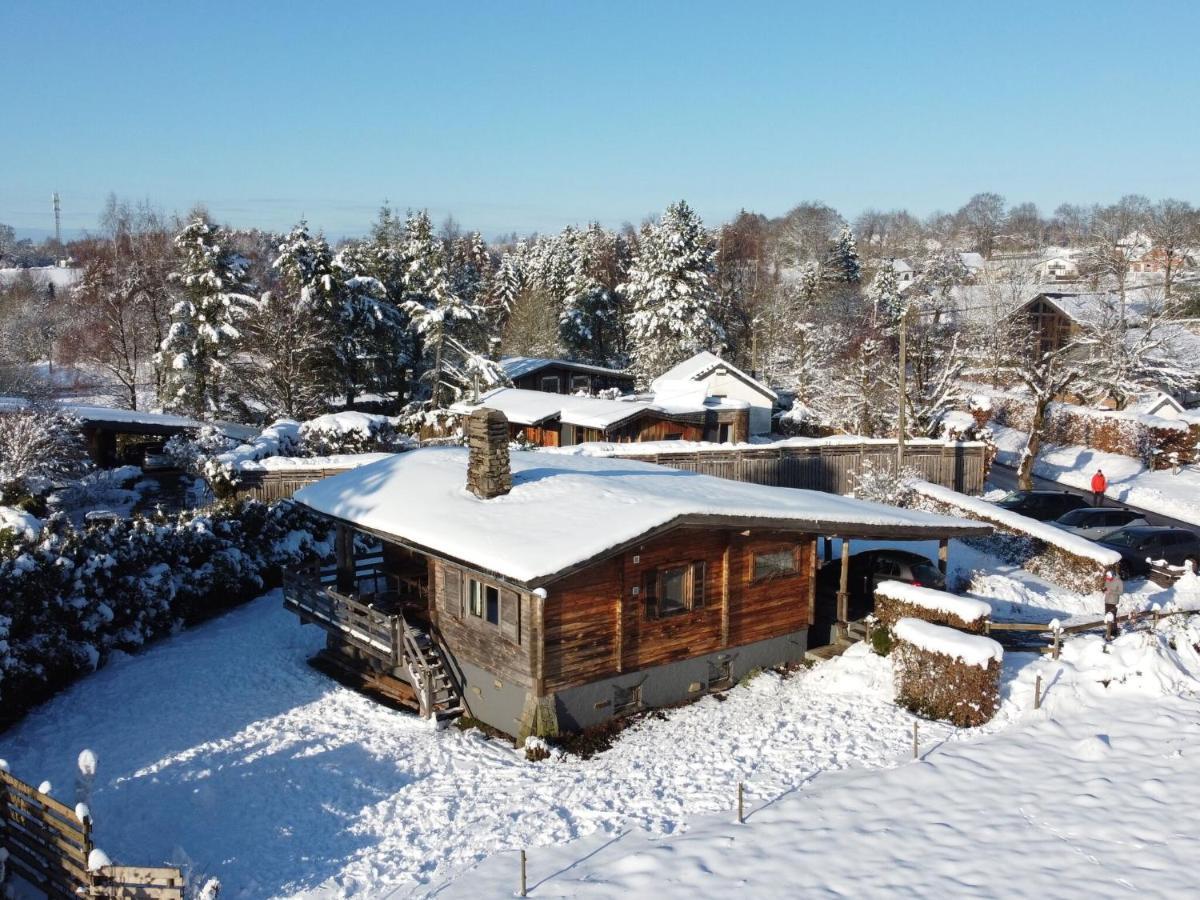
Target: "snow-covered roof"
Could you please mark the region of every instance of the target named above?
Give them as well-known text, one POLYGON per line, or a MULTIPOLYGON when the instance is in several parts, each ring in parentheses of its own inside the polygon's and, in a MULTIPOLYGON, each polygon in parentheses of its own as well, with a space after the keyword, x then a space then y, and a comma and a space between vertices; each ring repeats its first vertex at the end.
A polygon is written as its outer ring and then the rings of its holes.
POLYGON ((70 287, 77 283, 82 277, 82 269, 75 267, 51 266, 21 268, 17 267, 9 268, 0 268, 0 284, 8 284, 14 282, 23 275, 28 275, 36 284, 53 284, 55 288, 63 288, 70 287))
POLYGON ((701 413, 707 408, 743 408, 745 404, 692 395, 682 398, 669 394, 660 400, 657 395, 616 399, 608 399, 560 394, 514 388, 497 388, 481 396, 478 402, 463 400, 451 407, 454 412, 467 413, 476 408, 485 407, 503 412, 511 423, 535 427, 556 418, 566 423, 589 428, 608 429, 637 415, 647 412, 674 415, 701 413))
POLYGON ((651 385, 656 392, 660 383, 684 381, 697 381, 702 379, 721 367, 735 377, 754 388, 773 401, 777 399, 776 393, 759 381, 738 368, 728 361, 708 351, 701 351, 692 357, 683 361, 660 375, 651 385))
POLYGON ((986 668, 991 661, 1001 662, 1003 658, 1003 648, 997 641, 981 635, 974 635, 914 618, 900 618, 892 628, 895 638, 932 653, 938 653, 960 660, 966 664, 986 668))
POLYGON ((983 256, 977 252, 959 252, 959 258, 963 266, 969 270, 981 270, 985 268, 985 262, 983 256))
POLYGON ((532 588, 671 525, 682 524, 764 527, 808 533, 921 539, 987 533, 989 526, 967 520, 902 509, 826 493, 749 484, 629 460, 519 452, 512 453, 513 489, 506 495, 482 501, 466 489, 467 450, 461 448, 429 447, 395 456, 309 485, 297 492, 294 499, 316 511, 437 555, 457 560, 532 588))
POLYGON ((508 378, 515 379, 534 373, 544 368, 555 366, 583 373, 632 378, 626 371, 572 361, 548 358, 535 358, 519 356, 503 357, 498 364, 508 378))

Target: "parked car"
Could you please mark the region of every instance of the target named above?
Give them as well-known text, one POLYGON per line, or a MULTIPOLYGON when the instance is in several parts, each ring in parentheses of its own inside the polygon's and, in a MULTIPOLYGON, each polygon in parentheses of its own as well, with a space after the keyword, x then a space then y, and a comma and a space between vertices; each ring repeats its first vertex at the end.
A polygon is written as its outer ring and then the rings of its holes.
POLYGON ((1152 568, 1150 560, 1164 560, 1170 565, 1181 566, 1190 559, 1196 567, 1200 567, 1200 535, 1185 529, 1166 527, 1138 526, 1124 528, 1110 534, 1097 542, 1103 546, 1117 551, 1123 557, 1118 569, 1123 578, 1132 575, 1144 576, 1149 574, 1152 568))
MULTIPOLYGON (((945 586, 945 578, 934 562, 919 554, 896 549, 880 549, 860 552, 849 557, 848 591, 849 595, 849 617, 856 620, 874 611, 874 589, 882 582, 892 580, 943 590, 945 586)), ((822 565, 818 573, 816 589, 819 597, 826 600, 837 593, 840 582, 841 564, 839 558, 822 565)))
POLYGON ((1148 526, 1149 522, 1139 513, 1130 510, 1117 508, 1086 507, 1073 510, 1054 520, 1053 524, 1064 530, 1092 540, 1098 540, 1124 527, 1148 526))
POLYGON ((1038 490, 1019 490, 1011 492, 995 503, 998 507, 1041 521, 1053 521, 1070 511, 1088 506, 1087 502, 1084 498, 1067 492, 1038 490))

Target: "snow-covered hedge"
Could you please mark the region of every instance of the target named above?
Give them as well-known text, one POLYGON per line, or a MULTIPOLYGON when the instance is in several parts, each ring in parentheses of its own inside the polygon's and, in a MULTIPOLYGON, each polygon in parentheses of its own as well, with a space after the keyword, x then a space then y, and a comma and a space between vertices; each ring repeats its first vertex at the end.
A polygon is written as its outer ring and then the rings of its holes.
POLYGON ((896 642, 892 652, 898 702, 918 715, 948 721, 960 727, 972 727, 984 724, 992 718, 999 706, 999 680, 1004 650, 992 639, 913 618, 900 618, 892 628, 896 642))
MULTIPOLYGON (((1197 446, 1200 441, 1200 423, 1169 419, 1132 412, 1093 409, 1065 403, 1053 403, 1048 407, 1042 442, 1063 446, 1081 446, 1135 458, 1154 468, 1169 468, 1173 462, 1188 463, 1195 460, 1197 446)), ((996 423, 1028 432, 1032 413, 1032 402, 1026 398, 1006 394, 994 398, 996 423)))
POLYGON ((397 431, 397 420, 385 416, 351 411, 323 415, 303 423, 299 428, 300 456, 323 456, 377 452, 388 452, 411 449, 416 442, 397 431))
POLYGON ((875 591, 875 615, 884 625, 893 626, 902 618, 917 619, 974 633, 982 633, 991 612, 990 606, 984 601, 955 595, 932 589, 894 581, 887 581, 880 584, 875 591))
POLYGON ((139 517, 73 527, 64 515, 51 516, 40 535, 6 533, 0 548, 0 728, 74 680, 104 664, 114 653, 135 651, 146 643, 253 597, 277 581, 281 566, 302 564, 330 553, 328 529, 298 505, 285 501, 270 507, 256 502, 219 506, 204 513, 186 512, 173 519, 156 521, 139 517))
POLYGON ((914 481, 911 486, 921 498, 920 507, 933 512, 988 521, 997 527, 997 533, 986 537, 963 539, 969 544, 1009 563, 1026 569, 1071 590, 1087 593, 1102 589, 1104 571, 1119 564, 1121 557, 1117 552, 1045 523, 1003 509, 982 499, 968 496, 926 481, 914 481))

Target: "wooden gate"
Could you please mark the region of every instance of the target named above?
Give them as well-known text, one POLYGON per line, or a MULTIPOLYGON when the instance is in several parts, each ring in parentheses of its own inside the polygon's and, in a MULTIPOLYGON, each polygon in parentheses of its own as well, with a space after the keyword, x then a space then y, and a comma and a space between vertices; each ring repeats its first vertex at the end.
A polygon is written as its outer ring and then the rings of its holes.
POLYGON ((89 856, 94 848, 90 820, 76 817, 75 810, 0 769, 0 846, 8 851, 7 869, 45 894, 49 900, 76 900, 80 897, 107 898, 114 900, 183 900, 184 881, 180 869, 172 867, 146 867, 106 866, 93 872, 88 869, 89 856))

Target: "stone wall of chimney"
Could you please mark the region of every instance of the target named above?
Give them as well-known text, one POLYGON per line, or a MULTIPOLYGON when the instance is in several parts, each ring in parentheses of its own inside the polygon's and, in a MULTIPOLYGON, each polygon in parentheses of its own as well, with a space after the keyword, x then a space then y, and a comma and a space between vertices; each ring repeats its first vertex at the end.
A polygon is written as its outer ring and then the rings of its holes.
POLYGON ((488 499, 506 494, 511 490, 512 482, 509 453, 509 430, 507 417, 498 410, 480 408, 469 415, 466 424, 469 452, 467 479, 467 488, 479 498, 488 499))

